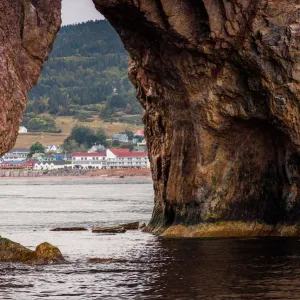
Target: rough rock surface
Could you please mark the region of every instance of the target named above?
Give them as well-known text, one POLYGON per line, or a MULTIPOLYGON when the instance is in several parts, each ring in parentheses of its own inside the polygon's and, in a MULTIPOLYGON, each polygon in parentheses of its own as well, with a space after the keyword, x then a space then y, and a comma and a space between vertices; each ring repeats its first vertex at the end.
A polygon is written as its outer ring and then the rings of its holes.
POLYGON ((55 264, 64 263, 65 261, 59 249, 55 247, 48 243, 43 243, 37 246, 35 252, 23 246, 8 239, 0 237, 0 262, 15 262, 29 264, 55 264))
MULTIPOLYGON (((300 0, 122 0, 93 0, 98 10, 108 19, 118 32, 132 58, 129 71, 130 79, 138 89, 138 98, 145 110, 144 121, 152 168, 155 192, 155 208, 149 229, 159 231, 167 229, 172 236, 172 227, 176 236, 176 224, 186 225, 207 224, 197 234, 202 237, 209 226, 212 235, 222 235, 222 226, 236 235, 253 235, 263 232, 272 235, 288 235, 297 233, 300 219, 300 82, 300 0), (249 224, 261 224, 256 227, 249 224)), ((191 236, 180 229, 178 235, 191 236)))
MULTIPOLYGON (((139 100, 145 109, 144 120, 153 174, 155 193, 155 208, 149 229, 158 231, 165 230, 171 234, 190 235, 181 227, 188 225, 201 226, 196 230, 201 237, 209 228, 210 234, 223 235, 221 228, 230 233, 234 229, 236 235, 248 235, 250 226, 252 235, 260 232, 287 235, 298 233, 300 217, 300 121, 299 117, 300 79, 300 0, 93 0, 97 8, 117 30, 132 58, 129 73, 130 79, 137 86, 139 100)), ((13 146, 26 100, 26 92, 35 84, 60 24, 60 0, 5 0, 0 3, 0 154, 13 146)))
POLYGON ((0 3, 0 142, 0 155, 6 152, 13 147, 18 133, 19 123, 21 122, 27 98, 27 91, 36 84, 40 74, 43 63, 47 58, 56 35, 61 23, 61 0, 2 0, 0 3))

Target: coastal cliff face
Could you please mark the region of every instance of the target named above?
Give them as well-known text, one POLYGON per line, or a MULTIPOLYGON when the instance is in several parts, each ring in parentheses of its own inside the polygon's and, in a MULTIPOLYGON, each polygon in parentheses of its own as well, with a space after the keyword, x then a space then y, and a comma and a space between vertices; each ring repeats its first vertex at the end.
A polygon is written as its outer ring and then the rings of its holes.
POLYGON ((47 58, 61 23, 61 0, 1 0, 0 5, 0 91, 0 156, 12 148, 17 137, 19 125, 21 121, 25 107, 27 98, 27 92, 36 84, 40 74, 43 63, 47 58))
MULTIPOLYGON (((299 235, 300 209, 300 56, 300 4, 299 0, 108 0, 93 0, 97 8, 115 27, 131 57, 129 77, 138 90, 138 99, 145 109, 144 120, 155 189, 155 209, 148 229, 173 236, 299 235)), ((27 92, 37 81, 44 61, 47 57, 60 25, 61 0, 9 0, 0 2, 0 155, 13 146, 25 106, 27 92)))
POLYGON ((195 236, 298 235, 300 218, 300 50, 300 0, 138 0, 93 0, 97 8, 115 27, 131 57, 129 76, 138 91, 138 99, 145 109, 144 122, 152 168, 155 192, 155 207, 149 229, 171 235, 195 236))

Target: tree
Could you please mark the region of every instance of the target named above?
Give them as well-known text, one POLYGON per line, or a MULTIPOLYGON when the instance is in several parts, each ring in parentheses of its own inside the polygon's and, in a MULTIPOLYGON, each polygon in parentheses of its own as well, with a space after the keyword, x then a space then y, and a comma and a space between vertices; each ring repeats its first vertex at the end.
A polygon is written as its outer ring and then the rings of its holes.
POLYGON ((55 120, 51 117, 38 115, 34 113, 26 113, 23 118, 22 125, 23 126, 27 127, 28 131, 31 132, 59 132, 61 131, 56 128, 56 125, 55 120))
POLYGON ((106 146, 107 144, 107 137, 104 130, 100 128, 96 130, 96 131, 86 126, 81 126, 78 125, 74 126, 71 132, 71 133, 64 142, 65 146, 66 145, 71 141, 75 141, 79 146, 83 145, 87 148, 89 148, 96 144, 100 144, 106 146))
POLYGON ((35 153, 45 153, 45 148, 41 143, 37 141, 36 143, 35 141, 35 143, 31 145, 30 150, 29 157, 33 157, 31 156, 35 153))
POLYGON ((127 138, 131 141, 133 139, 134 135, 135 134, 131 131, 126 129, 125 132, 125 134, 129 137, 127 138))
POLYGON ((63 150, 69 153, 76 152, 85 151, 86 149, 84 145, 80 145, 74 140, 65 140, 62 146, 63 150))
POLYGON ((105 129, 100 128, 96 130, 96 144, 105 146, 106 148, 107 144, 107 136, 104 130, 105 129))
POLYGON ((91 104, 104 104, 109 108, 102 112, 107 120, 117 111, 119 113, 142 114, 142 108, 136 99, 136 92, 133 86, 128 80, 127 71, 129 57, 119 37, 109 22, 103 20, 94 22, 93 21, 75 25, 64 26, 58 35, 51 54, 48 61, 45 65, 38 84, 29 92, 29 99, 26 112, 42 113, 47 112, 54 115, 73 115, 81 111, 86 111, 85 107, 91 104), (75 105, 80 105, 80 108, 74 108, 75 105))

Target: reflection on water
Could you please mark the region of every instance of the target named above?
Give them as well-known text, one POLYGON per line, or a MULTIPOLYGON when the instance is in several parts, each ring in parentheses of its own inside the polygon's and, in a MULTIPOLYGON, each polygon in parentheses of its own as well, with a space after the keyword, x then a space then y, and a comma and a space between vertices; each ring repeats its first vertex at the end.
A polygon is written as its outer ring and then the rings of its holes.
POLYGON ((264 239, 172 240, 158 238, 152 235, 136 231, 115 235, 99 235, 88 232, 49 232, 52 227, 108 225, 138 220, 142 222, 150 220, 153 195, 151 183, 139 184, 118 184, 111 180, 83 179, 33 179, 29 180, 16 179, 0 181, 0 234, 32 248, 41 242, 48 241, 59 247, 70 263, 58 266, 27 266, 15 264, 0 264, 0 299, 171 299, 300 299, 300 242, 296 239, 264 239), (92 257, 111 258, 121 258, 127 261, 122 263, 88 264, 87 259, 92 257))

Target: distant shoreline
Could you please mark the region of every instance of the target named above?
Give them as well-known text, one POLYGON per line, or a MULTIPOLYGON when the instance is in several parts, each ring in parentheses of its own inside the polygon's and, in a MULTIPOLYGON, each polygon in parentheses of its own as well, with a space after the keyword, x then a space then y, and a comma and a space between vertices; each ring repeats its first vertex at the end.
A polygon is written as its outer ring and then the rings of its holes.
POLYGON ((0 186, 3 185, 37 185, 44 184, 57 185, 71 185, 108 184, 153 184, 152 178, 148 177, 126 177, 122 178, 118 177, 113 177, 91 176, 42 176, 38 177, 4 177, 0 178, 0 186))
POLYGON ((22 170, 3 170, 0 173, 0 178, 121 178, 119 179, 128 178, 140 178, 151 179, 152 177, 150 169, 108 169, 96 170, 64 169, 57 169, 59 170, 44 171, 22 170))

